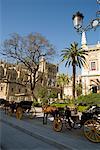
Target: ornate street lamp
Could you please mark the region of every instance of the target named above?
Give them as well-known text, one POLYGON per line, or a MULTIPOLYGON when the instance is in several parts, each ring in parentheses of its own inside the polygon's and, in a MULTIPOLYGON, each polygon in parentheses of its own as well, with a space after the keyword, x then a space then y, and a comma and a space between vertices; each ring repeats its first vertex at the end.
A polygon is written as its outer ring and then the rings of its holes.
MULTIPOLYGON (((83 14, 78 11, 77 13, 76 11, 76 15, 75 13, 72 18, 74 26, 74 27, 77 31, 78 32, 82 33, 84 30, 84 32, 90 29, 96 29, 99 25, 100 27, 100 19, 99 14, 100 16, 100 11, 97 11, 96 15, 97 13, 97 17, 90 22, 86 27, 83 27, 83 21, 84 17, 83 14)), ((97 3, 100 4, 100 0, 97 0, 97 3)))
POLYGON ((83 18, 84 18, 83 14, 78 11, 77 13, 76 11, 76 15, 75 13, 72 18, 75 30, 76 28, 78 32, 79 30, 82 26, 83 22, 83 18))

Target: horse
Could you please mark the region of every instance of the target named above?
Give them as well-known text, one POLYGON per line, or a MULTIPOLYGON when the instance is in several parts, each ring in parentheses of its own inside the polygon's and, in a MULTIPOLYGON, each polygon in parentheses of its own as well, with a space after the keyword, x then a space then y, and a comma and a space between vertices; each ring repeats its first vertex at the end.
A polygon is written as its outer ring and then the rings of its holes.
POLYGON ((16 108, 16 102, 12 101, 4 100, 2 104, 3 104, 3 109, 4 107, 5 114, 8 114, 10 115, 15 112, 14 111, 16 108))
POLYGON ((57 116, 58 112, 58 108, 55 106, 44 105, 42 108, 43 114, 44 112, 43 119, 43 124, 47 124, 47 118, 49 114, 53 116, 55 118, 57 116))

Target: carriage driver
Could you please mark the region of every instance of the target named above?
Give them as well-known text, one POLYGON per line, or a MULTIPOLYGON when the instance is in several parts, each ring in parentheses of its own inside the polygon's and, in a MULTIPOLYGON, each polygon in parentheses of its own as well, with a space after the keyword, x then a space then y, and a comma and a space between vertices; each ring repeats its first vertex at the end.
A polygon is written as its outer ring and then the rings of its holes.
POLYGON ((65 115, 67 120, 68 118, 68 123, 70 127, 71 128, 72 128, 71 121, 70 122, 71 115, 71 111, 69 107, 65 106, 65 115))

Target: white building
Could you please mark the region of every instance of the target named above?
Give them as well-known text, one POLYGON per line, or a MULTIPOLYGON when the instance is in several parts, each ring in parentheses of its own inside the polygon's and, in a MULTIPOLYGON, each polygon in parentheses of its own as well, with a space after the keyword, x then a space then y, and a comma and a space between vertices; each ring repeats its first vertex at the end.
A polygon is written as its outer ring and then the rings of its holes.
POLYGON ((88 55, 86 57, 86 63, 87 63, 82 69, 82 88, 83 86, 82 90, 84 95, 87 94, 91 93, 89 92, 93 92, 95 93, 100 92, 100 43, 99 43, 95 45, 85 45, 82 47, 86 50, 87 50, 88 55))
MULTIPOLYGON (((100 93, 100 43, 98 42, 97 44, 93 45, 87 45, 86 36, 84 31, 82 34, 82 38, 81 45, 82 43, 82 48, 86 50, 88 55, 85 55, 86 59, 86 66, 85 64, 82 68, 81 76, 80 78, 82 82, 82 94, 84 95, 88 94, 92 92, 93 93, 100 93)), ((72 82, 70 82, 68 86, 67 84, 64 89, 64 94, 67 96, 71 97, 72 95, 72 82)), ((76 83, 78 81, 80 81, 76 79, 76 83)))

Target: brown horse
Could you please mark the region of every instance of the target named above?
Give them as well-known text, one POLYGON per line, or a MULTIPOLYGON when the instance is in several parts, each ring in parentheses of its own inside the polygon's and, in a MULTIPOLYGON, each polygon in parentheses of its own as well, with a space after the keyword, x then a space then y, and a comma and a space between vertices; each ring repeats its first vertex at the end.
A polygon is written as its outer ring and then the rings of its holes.
POLYGON ((43 114, 44 112, 43 120, 43 124, 47 124, 47 118, 49 114, 53 116, 54 118, 58 113, 58 108, 54 106, 52 106, 44 105, 42 108, 43 114))
POLYGON ((43 112, 46 113, 50 114, 51 113, 57 110, 57 107, 53 106, 43 106, 42 109, 43 112))

